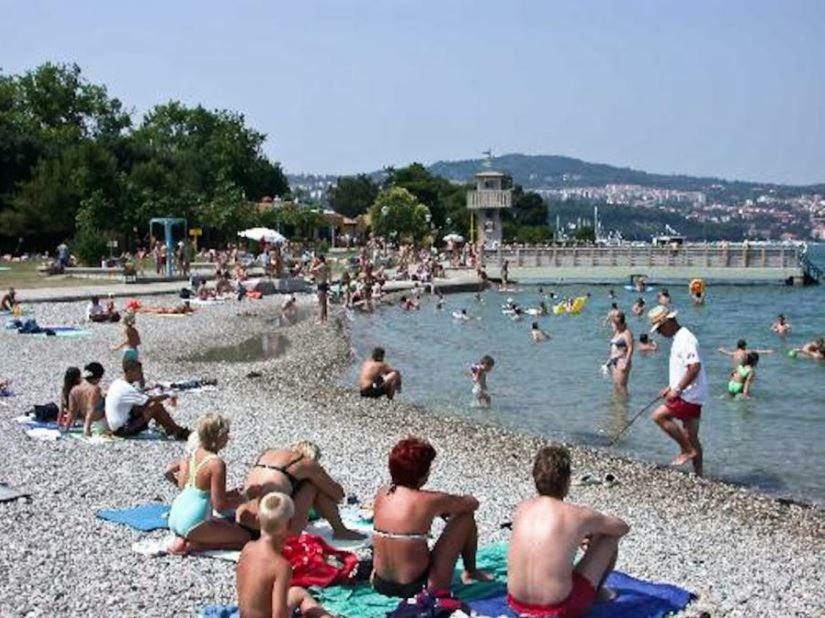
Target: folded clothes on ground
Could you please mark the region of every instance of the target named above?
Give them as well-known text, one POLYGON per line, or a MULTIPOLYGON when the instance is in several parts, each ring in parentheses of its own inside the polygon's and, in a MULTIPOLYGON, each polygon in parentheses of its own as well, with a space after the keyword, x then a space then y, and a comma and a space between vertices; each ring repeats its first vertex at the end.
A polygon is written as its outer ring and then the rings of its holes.
POLYGON ((135 529, 146 532, 158 529, 163 529, 167 528, 167 519, 170 508, 167 504, 153 503, 125 509, 106 509, 97 511, 95 514, 98 518, 115 523, 126 525, 135 529))

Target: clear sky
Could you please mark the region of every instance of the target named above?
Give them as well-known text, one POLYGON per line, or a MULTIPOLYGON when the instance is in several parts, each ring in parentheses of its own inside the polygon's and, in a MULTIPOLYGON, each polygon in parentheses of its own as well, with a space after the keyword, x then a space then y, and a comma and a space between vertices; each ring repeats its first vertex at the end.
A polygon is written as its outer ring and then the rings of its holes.
POLYGON ((0 0, 0 65, 5 73, 18 73, 47 60, 79 63, 89 79, 103 83, 139 115, 155 104, 171 99, 242 111, 251 125, 269 135, 265 151, 291 172, 347 173, 418 161, 473 158, 489 146, 497 153, 560 154, 657 172, 678 172, 777 182, 825 182, 825 0, 683 0, 455 1, 363 0, 226 1, 204 0, 82 1, 0 0))

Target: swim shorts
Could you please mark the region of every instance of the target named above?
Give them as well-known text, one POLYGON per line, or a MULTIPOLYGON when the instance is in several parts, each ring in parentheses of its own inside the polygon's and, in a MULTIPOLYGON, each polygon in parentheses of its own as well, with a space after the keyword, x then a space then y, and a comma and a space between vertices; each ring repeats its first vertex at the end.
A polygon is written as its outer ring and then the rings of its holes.
POLYGON ((385 596, 396 597, 406 599, 413 597, 426 588, 428 581, 430 566, 429 566, 411 583, 401 584, 381 578, 377 573, 373 573, 372 584, 375 591, 385 596))
POLYGON ((667 401, 665 405, 672 416, 681 420, 699 419, 701 415, 702 406, 694 403, 688 402, 679 397, 667 401))
POLYGON ((382 377, 378 376, 370 387, 360 390, 361 397, 370 398, 379 398, 387 394, 386 390, 386 386, 382 377))
POLYGON ((143 416, 140 407, 133 407, 130 411, 127 423, 113 431, 114 435, 121 437, 128 437, 136 435, 148 429, 148 423, 143 416))
POLYGON ((540 618, 577 618, 585 615, 595 601, 597 591, 591 582, 577 571, 573 571, 572 578, 572 589, 567 598, 559 603, 547 605, 534 605, 521 602, 508 593, 507 600, 510 607, 521 616, 540 618))
POLYGON ((319 283, 317 286, 317 292, 320 293, 327 293, 329 290, 329 284, 327 283, 319 283))

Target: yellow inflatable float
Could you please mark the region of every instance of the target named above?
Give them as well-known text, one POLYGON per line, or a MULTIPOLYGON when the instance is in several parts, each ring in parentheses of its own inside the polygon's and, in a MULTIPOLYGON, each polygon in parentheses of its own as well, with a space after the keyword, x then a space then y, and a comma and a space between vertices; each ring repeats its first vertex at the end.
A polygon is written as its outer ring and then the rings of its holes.
POLYGON ((584 307, 587 301, 587 296, 580 296, 573 299, 572 304, 567 301, 564 301, 552 307, 553 313, 558 315, 561 314, 579 314, 584 307))

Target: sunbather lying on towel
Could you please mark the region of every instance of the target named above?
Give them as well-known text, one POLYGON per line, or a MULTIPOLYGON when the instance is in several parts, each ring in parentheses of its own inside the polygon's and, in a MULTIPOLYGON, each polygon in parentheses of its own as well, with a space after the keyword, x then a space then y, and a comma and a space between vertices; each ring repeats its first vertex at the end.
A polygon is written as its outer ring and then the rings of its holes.
MULTIPOLYGON (((338 505, 346 497, 343 489, 328 473, 319 462, 320 450, 314 443, 302 441, 287 449, 270 449, 263 452, 247 475, 244 488, 260 496, 276 490, 291 496, 295 504, 295 512, 290 528, 293 534, 300 534, 307 524, 310 509, 314 507, 318 514, 329 522, 333 530, 334 538, 344 540, 359 540, 364 538, 364 534, 348 529, 342 522, 338 505)), ((258 514, 259 505, 257 500, 250 500, 237 510, 237 521, 256 537, 259 529, 258 514)))
POLYGON ((407 438, 397 443, 389 455, 389 466, 392 484, 379 489, 374 504, 374 569, 371 582, 376 591, 384 595, 409 598, 426 588, 439 596, 449 591, 454 569, 460 555, 463 560, 462 582, 488 581, 490 576, 476 568, 477 530, 474 514, 480 503, 472 495, 461 496, 421 489, 428 480, 431 464, 436 454, 435 450, 428 442, 415 438, 407 438), (438 516, 444 517, 448 522, 431 552, 427 542, 433 521, 438 516))
POLYGON ((134 311, 138 313, 155 314, 185 314, 194 313, 195 309, 190 304, 189 300, 184 300, 182 303, 173 307, 161 306, 155 306, 138 304, 134 306, 134 311))
POLYGON ((290 585, 291 569, 289 562, 282 555, 284 543, 290 532, 290 521, 296 513, 292 499, 283 493, 273 492, 261 498, 259 512, 261 538, 246 545, 241 553, 236 570, 236 580, 238 603, 241 616, 245 618, 263 618, 300 616, 310 618, 331 618, 304 588, 290 585))
POLYGON ((222 512, 233 510, 245 501, 246 497, 236 490, 226 491, 226 464, 217 454, 225 447, 229 438, 229 420, 218 413, 208 413, 199 419, 197 431, 200 445, 181 460, 178 475, 178 485, 182 491, 173 502, 168 519, 169 528, 178 536, 170 552, 175 553, 214 549, 236 550, 242 548, 250 539, 249 533, 229 519, 212 519, 212 509, 222 512))
POLYGON ((585 615, 597 597, 608 599, 615 595, 601 586, 615 565, 619 540, 629 531, 629 526, 619 518, 604 515, 592 509, 564 502, 570 486, 570 454, 563 446, 548 446, 538 451, 533 468, 533 476, 539 496, 523 501, 516 511, 508 556, 508 604, 521 616, 561 616, 573 618, 585 615), (583 557, 574 565, 575 556, 581 545, 585 550, 583 557))

